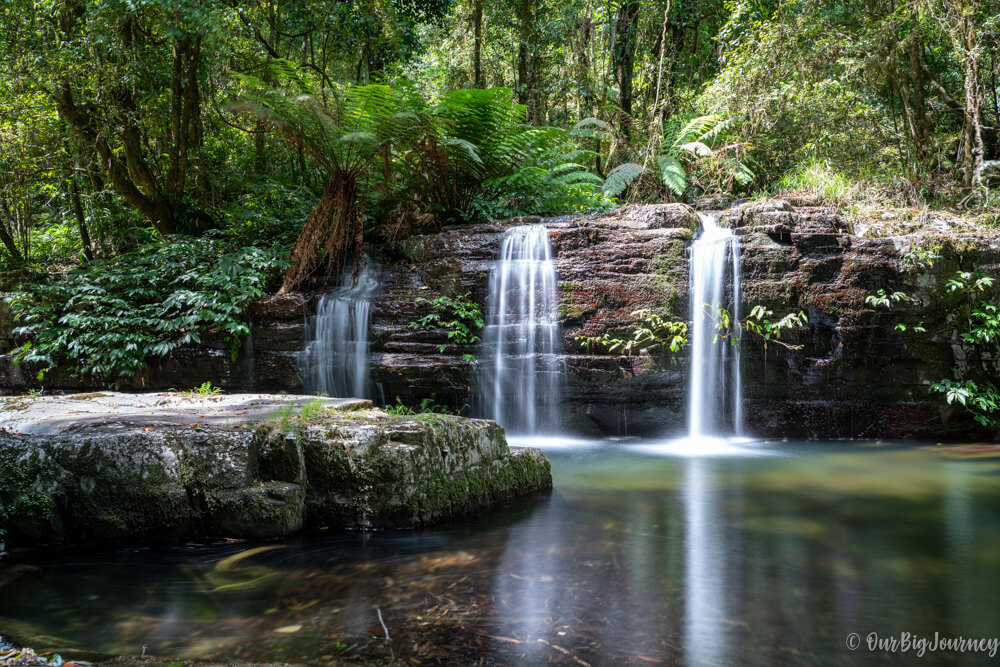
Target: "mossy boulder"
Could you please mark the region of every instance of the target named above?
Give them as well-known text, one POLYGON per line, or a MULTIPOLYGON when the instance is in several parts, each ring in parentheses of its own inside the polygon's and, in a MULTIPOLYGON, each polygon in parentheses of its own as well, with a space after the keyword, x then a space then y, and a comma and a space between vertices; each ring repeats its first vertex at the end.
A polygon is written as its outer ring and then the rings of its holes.
POLYGON ((409 418, 386 418, 383 413, 367 413, 360 419, 341 422, 336 427, 336 437, 330 437, 328 424, 310 425, 303 430, 302 440, 310 491, 306 502, 309 522, 364 528, 419 525, 478 510, 508 499, 552 486, 549 465, 537 450, 507 447, 502 429, 493 422, 442 415, 420 415, 409 418))
POLYGON ((370 402, 290 396, 245 395, 194 397, 181 394, 107 394, 5 399, 0 405, 0 526, 7 529, 11 545, 91 540, 139 543, 172 542, 199 537, 275 538, 285 536, 308 526, 363 528, 410 527, 485 508, 509 498, 552 487, 548 463, 538 452, 508 449, 502 429, 492 422, 441 415, 398 416, 371 409, 370 402))

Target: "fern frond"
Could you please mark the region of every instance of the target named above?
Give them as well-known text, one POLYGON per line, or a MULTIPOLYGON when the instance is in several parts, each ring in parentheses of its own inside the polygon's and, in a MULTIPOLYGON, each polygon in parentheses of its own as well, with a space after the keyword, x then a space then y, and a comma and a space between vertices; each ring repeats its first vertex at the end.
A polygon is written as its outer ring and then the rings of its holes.
POLYGON ((696 157, 707 157, 713 155, 714 151, 704 143, 700 141, 693 141, 681 145, 678 149, 678 153, 683 152, 688 153, 696 157))
POLYGON ((721 120, 716 116, 716 121, 715 125, 702 134, 698 139, 699 141, 707 143, 715 139, 730 127, 733 123, 733 119, 729 118, 721 120))
POLYGON ((668 152, 672 153, 676 153, 682 145, 692 141, 699 140, 709 132, 719 121, 718 117, 714 115, 708 115, 697 117, 688 122, 675 137, 668 152))
POLYGON ((577 122, 571 129, 571 134, 576 137, 588 139, 606 140, 611 134, 611 129, 606 122, 594 117, 590 117, 577 122))
POLYGON ((657 157, 657 164, 659 168, 661 180, 676 196, 681 196, 687 190, 688 184, 688 179, 684 167, 677 158, 672 155, 666 154, 657 157))
POLYGON ((641 175, 648 170, 638 163, 625 163, 616 167, 609 172, 605 178, 602 190, 605 195, 615 197, 619 195, 633 182, 641 175))
POLYGON ((597 175, 586 171, 574 171, 552 177, 552 181, 562 184, 582 184, 584 183, 593 185, 597 187, 601 187, 604 181, 597 175))

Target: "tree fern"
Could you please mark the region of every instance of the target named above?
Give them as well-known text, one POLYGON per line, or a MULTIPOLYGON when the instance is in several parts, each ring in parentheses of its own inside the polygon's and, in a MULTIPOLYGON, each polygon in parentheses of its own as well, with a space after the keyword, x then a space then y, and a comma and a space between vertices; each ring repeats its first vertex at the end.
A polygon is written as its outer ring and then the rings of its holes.
POLYGON ((613 197, 617 197, 640 176, 647 171, 643 165, 636 163, 624 163, 614 168, 606 175, 602 189, 605 195, 613 197))
MULTIPOLYGON (((744 186, 752 182, 754 175, 748 166, 728 152, 729 146, 718 148, 712 146, 731 125, 732 121, 712 114, 691 119, 671 138, 664 143, 665 150, 654 158, 656 173, 660 180, 675 197, 683 197, 692 187, 692 175, 707 164, 713 174, 728 173, 729 182, 744 186)), ((620 165, 607 174, 603 190, 604 194, 615 197, 619 196, 638 178, 651 170, 636 162, 629 162, 620 165)), ((594 123, 588 123, 586 127, 600 127, 594 123)))
POLYGON ((662 181, 676 196, 682 196, 688 187, 688 177, 684 166, 677 157, 667 154, 657 157, 657 164, 659 168, 659 174, 662 181))
POLYGON ((242 77, 249 90, 233 110, 249 112, 274 127, 278 134, 313 158, 328 174, 329 182, 321 199, 310 215, 291 250, 291 265, 284 276, 282 291, 296 288, 321 268, 328 277, 361 242, 363 233, 362 188, 367 186, 367 175, 374 162, 381 157, 387 170, 394 149, 413 142, 426 133, 431 124, 422 103, 406 91, 378 84, 323 90, 318 95, 287 90, 272 90, 249 77, 242 77))

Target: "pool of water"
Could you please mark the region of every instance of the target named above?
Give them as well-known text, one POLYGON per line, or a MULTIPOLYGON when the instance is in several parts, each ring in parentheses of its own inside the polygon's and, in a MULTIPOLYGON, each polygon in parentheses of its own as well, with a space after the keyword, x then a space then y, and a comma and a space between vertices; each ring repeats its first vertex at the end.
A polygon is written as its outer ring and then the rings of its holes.
MULTIPOLYGON (((163 549, 101 550, 92 546, 11 556, 0 564, 8 582, 0 590, 0 633, 46 635, 50 643, 118 654, 218 657, 312 663, 397 661, 414 664, 609 664, 773 665, 912 664, 914 655, 846 647, 849 634, 988 637, 1000 636, 1000 460, 994 447, 964 448, 867 443, 681 443, 552 441, 541 442, 552 463, 556 489, 551 495, 521 500, 496 511, 434 529, 371 533, 314 534, 275 544, 228 542, 163 549)), ((927 652, 919 664, 975 664, 989 655, 927 652)))

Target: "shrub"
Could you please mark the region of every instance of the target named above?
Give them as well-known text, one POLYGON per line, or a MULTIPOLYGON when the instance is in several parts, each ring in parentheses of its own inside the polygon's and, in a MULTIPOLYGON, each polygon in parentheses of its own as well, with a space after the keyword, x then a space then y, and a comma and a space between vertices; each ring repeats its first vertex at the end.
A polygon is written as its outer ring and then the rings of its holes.
POLYGON ((200 238, 178 236, 173 239, 145 244, 132 253, 78 267, 51 282, 29 283, 10 301, 16 317, 22 324, 14 333, 30 339, 14 351, 15 361, 43 364, 39 379, 58 362, 80 375, 97 374, 110 384, 145 368, 150 358, 165 356, 181 345, 199 342, 205 333, 222 333, 230 343, 234 357, 249 329, 243 317, 249 303, 265 294, 272 275, 287 266, 276 250, 254 247, 233 248, 218 234, 200 238))

